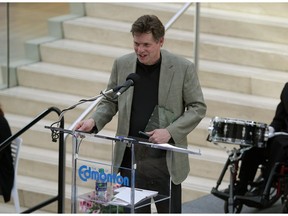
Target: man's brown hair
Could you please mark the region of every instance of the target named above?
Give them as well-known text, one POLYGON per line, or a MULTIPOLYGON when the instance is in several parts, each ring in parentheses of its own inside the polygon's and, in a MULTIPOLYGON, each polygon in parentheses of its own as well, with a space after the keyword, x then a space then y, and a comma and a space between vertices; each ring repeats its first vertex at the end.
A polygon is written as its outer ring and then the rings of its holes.
POLYGON ((153 15, 144 15, 140 17, 133 23, 130 33, 131 32, 134 37, 135 32, 136 33, 152 33, 153 36, 156 41, 159 41, 165 34, 165 28, 162 23, 158 18, 157 16, 153 15))

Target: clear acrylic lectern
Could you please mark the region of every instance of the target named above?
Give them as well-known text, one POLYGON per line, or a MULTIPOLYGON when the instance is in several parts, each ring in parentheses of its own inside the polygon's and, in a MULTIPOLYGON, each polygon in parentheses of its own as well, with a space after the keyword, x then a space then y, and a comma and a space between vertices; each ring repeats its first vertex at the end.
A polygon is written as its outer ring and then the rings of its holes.
POLYGON ((135 145, 142 145, 146 148, 156 149, 160 149, 168 151, 174 151, 186 154, 195 154, 200 155, 200 151, 198 152, 176 147, 169 144, 155 144, 126 137, 92 134, 78 131, 68 130, 56 127, 47 127, 54 133, 66 133, 72 135, 72 170, 71 193, 71 213, 121 213, 125 210, 134 213, 136 209, 141 208, 146 205, 166 200, 170 200, 170 193, 167 195, 160 194, 156 191, 146 190, 139 188, 135 188, 135 173, 137 166, 134 153, 135 145), (115 143, 123 145, 129 146, 131 150, 131 169, 127 170, 131 173, 130 178, 119 175, 118 171, 120 168, 127 169, 113 165, 114 151, 115 143), (95 191, 95 182, 98 180, 102 180, 103 182, 107 182, 107 190, 105 193, 105 198, 99 198, 95 191), (80 144, 83 143, 81 151, 85 149, 85 144, 89 152, 87 153, 95 152, 95 156, 89 157, 80 155, 80 144), (105 152, 110 154, 109 158, 101 158, 101 155, 105 155, 105 152), (102 172, 99 171, 101 168, 102 172), (86 142, 91 144, 86 144, 86 142))

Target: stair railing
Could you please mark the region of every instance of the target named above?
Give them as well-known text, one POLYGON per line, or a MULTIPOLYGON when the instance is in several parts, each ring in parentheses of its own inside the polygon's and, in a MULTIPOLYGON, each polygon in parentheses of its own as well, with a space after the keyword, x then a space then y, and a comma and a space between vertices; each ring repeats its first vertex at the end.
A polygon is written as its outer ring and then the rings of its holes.
POLYGON ((183 15, 185 11, 189 8, 192 3, 190 2, 188 2, 168 21, 165 26, 165 30, 167 31, 178 19, 179 18, 183 15))
MULTIPOLYGON (((58 193, 57 195, 22 212, 23 213, 30 213, 35 211, 54 202, 58 201, 58 205, 57 209, 58 213, 64 213, 65 205, 65 159, 66 151, 63 133, 59 133, 59 149, 58 170, 58 193)), ((0 145, 0 152, 5 148, 15 139, 24 133, 30 128, 50 113, 55 111, 59 116, 61 112, 58 108, 54 107, 50 107, 37 116, 37 117, 28 124, 13 135, 8 138, 3 142, 0 145)), ((60 122, 60 128, 64 128, 64 118, 62 118, 60 122)))
MULTIPOLYGON (((200 28, 199 27, 200 9, 200 3, 195 2, 195 9, 194 28, 194 44, 193 42, 194 47, 193 51, 194 61, 195 71, 198 72, 198 65, 199 59, 198 54, 199 36, 199 32, 200 28)), ((167 31, 185 12, 190 6, 190 5, 194 3, 188 2, 169 20, 165 26, 165 30, 167 31)))

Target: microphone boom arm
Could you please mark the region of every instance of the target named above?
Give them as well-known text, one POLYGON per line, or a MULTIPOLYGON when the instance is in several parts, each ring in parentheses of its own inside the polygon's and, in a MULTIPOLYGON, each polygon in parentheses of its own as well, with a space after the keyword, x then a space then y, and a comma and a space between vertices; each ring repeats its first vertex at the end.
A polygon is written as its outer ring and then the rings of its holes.
POLYGON ((59 117, 58 121, 55 122, 51 124, 51 127, 56 124, 59 124, 65 113, 66 112, 69 110, 76 108, 77 106, 86 102, 91 102, 96 100, 100 98, 106 97, 109 101, 110 100, 113 98, 109 98, 108 94, 112 93, 113 91, 114 93, 114 89, 112 89, 105 91, 101 91, 100 95, 95 96, 87 99, 81 99, 80 101, 73 105, 62 110, 59 116, 59 117))

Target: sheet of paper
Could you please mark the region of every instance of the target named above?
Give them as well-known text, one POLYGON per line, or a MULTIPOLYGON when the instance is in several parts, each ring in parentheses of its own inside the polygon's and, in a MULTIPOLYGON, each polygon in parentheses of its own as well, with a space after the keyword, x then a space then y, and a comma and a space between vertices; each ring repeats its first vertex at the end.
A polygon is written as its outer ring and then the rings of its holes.
MULTIPOLYGON (((116 199, 120 201, 120 202, 122 201, 125 203, 127 203, 127 205, 131 203, 131 188, 127 187, 121 187, 117 189, 114 191, 118 192, 114 197, 114 199, 116 199)), ((144 199, 148 197, 152 197, 157 195, 159 193, 156 191, 144 190, 136 188, 134 189, 135 193, 134 204, 135 204, 144 199)))

